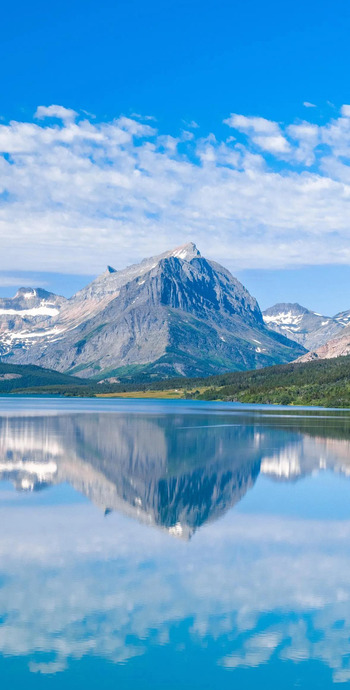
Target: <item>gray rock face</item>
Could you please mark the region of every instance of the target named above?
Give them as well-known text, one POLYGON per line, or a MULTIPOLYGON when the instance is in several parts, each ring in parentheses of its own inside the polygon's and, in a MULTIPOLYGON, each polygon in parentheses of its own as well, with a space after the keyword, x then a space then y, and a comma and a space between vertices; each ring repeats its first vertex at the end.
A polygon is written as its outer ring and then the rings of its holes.
POLYGON ((293 360, 305 351, 301 346, 268 329, 265 325, 257 302, 230 272, 218 264, 202 257, 194 244, 190 243, 117 272, 110 268, 85 288, 64 303, 58 314, 44 325, 44 332, 37 326, 26 339, 17 338, 7 356, 7 362, 30 363, 100 380, 120 375, 126 376, 145 375, 150 376, 199 375, 260 367, 293 360))
POLYGON ((264 321, 268 328, 289 338, 304 346, 308 350, 312 350, 321 346, 329 340, 340 333, 345 324, 346 312, 342 315, 331 317, 323 316, 307 309, 297 303, 280 303, 269 308, 263 312, 264 321))

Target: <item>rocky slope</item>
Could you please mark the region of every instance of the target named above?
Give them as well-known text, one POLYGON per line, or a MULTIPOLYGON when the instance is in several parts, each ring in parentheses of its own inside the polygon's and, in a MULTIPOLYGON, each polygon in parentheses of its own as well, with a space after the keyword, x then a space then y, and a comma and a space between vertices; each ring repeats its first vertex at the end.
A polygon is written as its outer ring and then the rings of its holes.
POLYGON ((31 363, 76 375, 104 380, 123 374, 163 377, 174 375, 204 375, 232 370, 242 370, 291 361, 303 352, 303 347, 268 329, 265 325, 257 302, 230 272, 218 264, 202 257, 194 244, 190 243, 158 256, 147 259, 122 271, 116 271, 110 267, 92 283, 61 305, 58 314, 52 315, 49 322, 37 323, 23 335, 23 329, 16 336, 12 333, 11 344, 6 353, 6 362, 31 363))
POLYGON ((308 352, 296 360, 299 362, 306 362, 318 359, 330 359, 343 356, 350 354, 350 326, 345 327, 338 336, 330 340, 325 344, 315 350, 308 352))
POLYGON ((350 316, 346 311, 334 317, 323 316, 312 311, 296 303, 278 303, 263 312, 264 321, 267 327, 303 345, 308 350, 313 350, 323 345, 329 340, 339 334, 347 323, 347 320, 350 316))

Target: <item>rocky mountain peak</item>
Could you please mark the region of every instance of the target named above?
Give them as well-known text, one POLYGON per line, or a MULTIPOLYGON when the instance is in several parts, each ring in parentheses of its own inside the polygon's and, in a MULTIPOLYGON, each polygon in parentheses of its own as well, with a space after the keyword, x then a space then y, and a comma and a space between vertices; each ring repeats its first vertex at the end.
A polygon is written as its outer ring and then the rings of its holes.
POLYGON ((271 307, 270 307, 264 311, 264 315, 277 315, 281 314, 286 315, 300 314, 311 313, 307 308, 303 306, 298 303, 278 303, 271 307))
POLYGON ((116 269, 109 265, 108 264, 105 270, 98 278, 98 280, 108 279, 109 278, 117 273, 117 269, 116 269))
POLYGON ((279 303, 263 311, 263 316, 265 324, 271 329, 303 345, 306 349, 311 350, 323 344, 336 335, 341 330, 343 326, 342 322, 330 317, 317 313, 306 308, 297 303, 279 303))
POLYGON ((181 245, 166 253, 168 257, 173 257, 181 259, 186 261, 190 261, 194 258, 198 258, 201 257, 201 253, 193 242, 186 243, 188 244, 181 245))
POLYGON ((37 296, 37 291, 35 288, 27 287, 22 287, 17 290, 17 291, 15 295, 15 298, 24 298, 29 299, 37 296))
POLYGON ((202 256, 194 243, 190 242, 115 272, 109 269, 65 303, 59 312, 55 308, 54 320, 49 323, 34 323, 28 337, 23 337, 23 326, 15 324, 19 337, 12 332, 9 336, 9 321, 5 324, 3 340, 7 359, 17 363, 39 363, 43 366, 84 376, 94 376, 102 380, 119 375, 120 370, 129 369, 149 376, 204 375, 237 369, 247 369, 291 360, 304 352, 303 348, 266 328, 257 301, 227 269, 202 256))
POLYGON ((46 290, 42 288, 24 287, 20 287, 17 291, 15 295, 11 300, 19 300, 25 303, 26 301, 31 302, 36 301, 48 300, 65 299, 60 296, 46 290))
POLYGON ((100 299, 106 299, 107 300, 117 296, 122 287, 137 278, 141 278, 154 269, 164 260, 173 257, 188 262, 195 258, 201 258, 201 254, 194 243, 190 242, 158 255, 143 259, 140 263, 130 265, 123 269, 117 270, 110 266, 91 283, 71 298, 76 302, 88 299, 99 299, 97 306, 101 306, 100 299))

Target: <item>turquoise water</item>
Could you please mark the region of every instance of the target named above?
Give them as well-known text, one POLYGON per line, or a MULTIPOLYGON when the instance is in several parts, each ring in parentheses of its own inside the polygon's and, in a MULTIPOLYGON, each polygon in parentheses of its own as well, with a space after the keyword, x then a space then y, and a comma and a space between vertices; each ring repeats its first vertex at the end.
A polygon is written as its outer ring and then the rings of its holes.
POLYGON ((350 686, 350 412, 260 407, 175 401, 22 399, 0 399, 0 674, 5 687, 50 688, 187 689, 321 689, 350 686))

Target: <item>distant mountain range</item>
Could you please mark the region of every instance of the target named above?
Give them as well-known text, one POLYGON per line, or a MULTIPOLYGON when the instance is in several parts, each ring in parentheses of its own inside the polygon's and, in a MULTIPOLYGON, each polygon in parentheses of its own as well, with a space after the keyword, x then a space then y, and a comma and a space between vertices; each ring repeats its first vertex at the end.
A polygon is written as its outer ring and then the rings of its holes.
POLYGON ((327 359, 350 354, 350 310, 341 312, 332 317, 322 315, 312 311, 296 303, 280 303, 269 308, 262 313, 266 325, 276 332, 284 335, 305 347, 309 352, 299 358, 298 361, 305 362, 317 359, 327 359))
MULTIPOLYGON (((299 343, 309 350, 319 347, 342 331, 345 321, 345 315, 341 318, 339 314, 334 317, 323 316, 308 309, 297 303, 279 303, 263 311, 263 317, 267 326, 273 330, 299 343)), ((350 311, 348 317, 350 320, 350 311)))
POLYGON ((0 299, 0 360, 16 364, 33 364, 71 375, 109 383, 167 378, 177 376, 197 377, 233 371, 242 371, 291 362, 335 357, 350 353, 350 310, 331 316, 324 316, 296 303, 278 303, 261 313, 258 302, 232 274, 216 262, 204 258, 192 242, 118 271, 109 265, 104 273, 69 299, 40 289, 21 288, 13 298, 0 299))
POLYGON ((200 376, 236 370, 248 370, 291 361, 306 353, 306 348, 287 333, 277 332, 265 323, 257 301, 229 271, 218 264, 203 257, 192 242, 119 271, 110 267, 90 284, 68 299, 37 289, 20 289, 13 299, 0 300, 0 352, 2 361, 21 364, 34 364, 81 377, 114 382, 119 376, 164 378, 177 375, 200 376))

